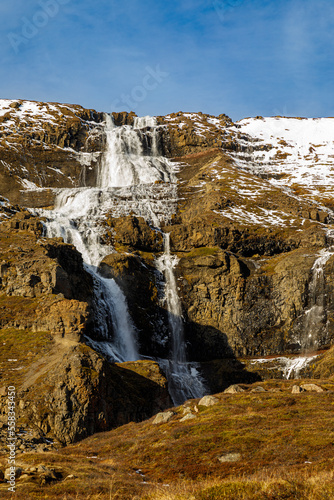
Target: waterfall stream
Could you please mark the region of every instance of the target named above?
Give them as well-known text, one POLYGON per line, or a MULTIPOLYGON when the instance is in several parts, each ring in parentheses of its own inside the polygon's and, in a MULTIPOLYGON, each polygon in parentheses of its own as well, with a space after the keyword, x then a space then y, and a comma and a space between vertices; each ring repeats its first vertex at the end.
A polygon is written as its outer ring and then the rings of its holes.
POLYGON ((304 323, 303 336, 301 340, 301 347, 304 352, 311 349, 315 349, 319 347, 319 339, 325 340, 327 335, 326 293, 326 284, 324 271, 327 261, 334 255, 333 234, 333 229, 326 232, 329 244, 328 248, 321 250, 318 257, 315 261, 312 268, 312 274, 308 291, 308 309, 306 309, 304 317, 304 323))
MULTIPOLYGON (((114 252, 113 248, 101 243, 102 230, 100 223, 107 212, 113 217, 119 217, 131 214, 143 217, 154 227, 159 230, 161 221, 169 221, 176 209, 177 195, 175 167, 168 159, 159 155, 156 122, 152 117, 135 118, 134 125, 115 126, 111 115, 105 115, 105 131, 106 145, 97 176, 96 187, 69 188, 59 189, 53 210, 40 210, 37 212, 48 220, 45 224, 47 237, 62 237, 66 243, 72 243, 82 255, 86 270, 92 275, 94 282, 94 295, 95 339, 87 339, 90 345, 113 361, 125 361, 139 359, 136 330, 129 313, 125 296, 115 281, 101 276, 98 271, 98 266, 105 256, 114 252)), ((165 291, 172 345, 170 359, 158 361, 168 378, 170 394, 175 404, 180 404, 190 397, 200 397, 205 393, 205 387, 195 364, 186 362, 186 353, 180 302, 174 272, 178 259, 170 254, 169 234, 164 234, 165 253, 157 260, 157 268, 165 277, 165 291)))
POLYGON ((164 254, 157 260, 157 268, 165 275, 165 297, 167 305, 169 323, 171 335, 171 355, 169 360, 159 360, 160 365, 167 375, 169 391, 175 405, 182 404, 186 399, 193 398, 198 398, 202 396, 206 393, 206 388, 203 380, 198 371, 198 364, 194 363, 190 363, 186 361, 186 351, 181 306, 177 290, 177 284, 174 271, 178 261, 177 256, 172 256, 170 252, 170 234, 164 233, 164 254))

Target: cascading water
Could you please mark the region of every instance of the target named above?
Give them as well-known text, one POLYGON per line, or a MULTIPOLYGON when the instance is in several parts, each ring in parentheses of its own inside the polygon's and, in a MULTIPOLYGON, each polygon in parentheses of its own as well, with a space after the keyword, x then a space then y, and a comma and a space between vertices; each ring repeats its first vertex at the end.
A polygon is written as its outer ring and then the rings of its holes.
MULTIPOLYGON (((105 115, 105 127, 106 147, 97 177, 97 187, 88 187, 59 190, 53 211, 44 210, 38 212, 47 218, 46 227, 48 237, 62 237, 65 242, 72 243, 82 254, 86 269, 93 276, 95 293, 95 333, 99 340, 87 339, 91 346, 105 355, 111 360, 122 361, 140 359, 136 341, 136 331, 129 314, 125 297, 121 290, 113 279, 106 279, 99 274, 98 267, 103 258, 114 251, 110 246, 102 245, 100 241, 103 232, 100 228, 100 223, 107 212, 115 218, 132 214, 143 217, 156 228, 160 227, 160 221, 169 221, 176 208, 177 197, 174 165, 165 158, 159 155, 156 122, 152 117, 135 118, 133 126, 115 126, 111 115, 105 115)), ((174 268, 178 260, 170 254, 169 235, 164 234, 165 252, 157 263, 157 267, 165 276, 166 285, 165 289, 172 343, 171 360, 159 360, 159 364, 166 371, 172 398, 175 404, 180 404, 189 397, 200 397, 205 393, 205 387, 194 363, 186 363, 186 357, 181 310, 174 273, 174 268)))
POLYGON ((319 343, 326 341, 327 331, 326 298, 326 286, 324 270, 327 262, 334 254, 333 236, 333 230, 327 231, 327 239, 329 243, 329 247, 322 250, 313 265, 312 270, 312 276, 309 284, 308 297, 308 309, 305 311, 303 335, 301 341, 301 349, 305 351, 319 347, 319 343))
MULTIPOLYGON (((73 244, 82 255, 84 262, 85 269, 92 275, 94 283, 94 303, 95 333, 102 340, 98 343, 90 339, 90 343, 98 350, 114 361, 123 361, 140 359, 136 343, 136 331, 128 312, 125 296, 117 284, 113 279, 107 279, 101 276, 98 271, 98 265, 105 256, 113 251, 110 247, 102 246, 99 241, 99 232, 93 224, 97 222, 93 217, 83 218, 80 210, 81 204, 82 192, 69 193, 71 190, 65 190, 58 195, 56 200, 55 209, 47 214, 43 212, 49 219, 45 224, 48 237, 62 237, 65 242, 73 244), (111 343, 110 334, 111 330, 115 334, 111 343)), ((89 211, 89 195, 86 199, 86 210, 89 211)), ((87 194, 88 188, 83 192, 87 194)))
POLYGON ((146 132, 142 132, 142 129, 148 127, 155 127, 155 121, 152 117, 136 118, 133 127, 126 125, 119 127, 115 126, 110 115, 106 115, 106 142, 107 148, 102 161, 97 181, 97 186, 101 188, 111 187, 134 186, 141 184, 151 184, 157 181, 163 181, 167 182, 171 181, 171 173, 167 167, 166 160, 157 154, 157 143, 155 129, 152 133, 146 132), (143 137, 150 137, 149 153, 143 149, 143 137))
POLYGON ((170 234, 164 233, 164 254, 157 260, 157 268, 165 275, 165 296, 167 304, 168 314, 168 318, 171 334, 171 358, 168 360, 160 360, 159 363, 167 375, 169 391, 175 405, 182 404, 186 399, 193 398, 198 398, 204 395, 206 391, 204 383, 197 369, 197 364, 186 362, 186 354, 181 306, 177 290, 177 285, 174 270, 179 258, 170 254, 170 234))

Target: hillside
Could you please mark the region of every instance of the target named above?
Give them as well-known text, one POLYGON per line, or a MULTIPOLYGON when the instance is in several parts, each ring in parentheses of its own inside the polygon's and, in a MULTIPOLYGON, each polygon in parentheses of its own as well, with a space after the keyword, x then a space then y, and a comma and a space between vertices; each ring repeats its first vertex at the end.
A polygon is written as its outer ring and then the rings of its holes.
MULTIPOLYGON (((206 401, 193 400, 162 414, 166 421, 157 423, 157 417, 136 424, 132 422, 107 433, 99 434, 57 452, 25 454, 18 459, 21 476, 17 483, 17 493, 23 499, 52 498, 111 499, 181 500, 260 499, 267 500, 296 498, 303 500, 331 498, 334 492, 333 485, 332 423, 333 381, 323 380, 315 386, 320 392, 293 393, 296 382, 270 382, 238 387, 241 392, 218 394, 206 401)), ((0 486, 3 497, 7 497, 4 486, 0 486)), ((299 381, 297 387, 304 386, 299 381)))
MULTIPOLYGON (((333 198, 334 118, 248 118, 234 124, 228 116, 181 112, 159 117, 138 117, 133 113, 113 113, 109 115, 75 105, 0 99, 0 384, 0 425, 7 430, 7 387, 13 384, 17 388, 18 422, 21 435, 19 445, 23 457, 31 450, 52 453, 57 448, 132 422, 140 422, 161 411, 207 394, 220 393, 233 384, 275 383, 291 378, 316 379, 326 388, 334 372, 330 351, 334 338, 334 225, 333 198)), ((0 449, 6 454, 5 438, 0 449)), ((151 440, 145 435, 144 446, 151 440)))

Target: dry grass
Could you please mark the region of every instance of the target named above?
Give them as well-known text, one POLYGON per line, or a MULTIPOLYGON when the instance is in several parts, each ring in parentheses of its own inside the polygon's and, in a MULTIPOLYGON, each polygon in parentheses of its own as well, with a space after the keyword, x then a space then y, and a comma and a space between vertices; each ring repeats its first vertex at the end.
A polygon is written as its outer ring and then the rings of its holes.
POLYGON ((287 499, 310 500, 331 500, 334 496, 334 472, 324 472, 311 476, 306 472, 295 472, 291 473, 287 472, 282 472, 282 474, 272 474, 264 470, 263 472, 249 477, 233 477, 223 480, 217 479, 198 482, 182 482, 168 486, 161 486, 153 488, 150 492, 142 497, 143 500, 263 500, 280 500, 287 499))
MULTIPOLYGON (((19 386, 31 365, 45 354, 50 351, 54 344, 51 335, 45 332, 32 332, 28 330, 21 330, 13 329, 0 329, 0 388, 6 384, 19 386)), ((33 299, 26 299, 34 304, 33 299)), ((17 297, 10 297, 7 299, 17 299, 17 297)), ((1 295, 0 297, 0 306, 1 304, 1 295)), ((23 308, 21 303, 21 310, 23 308)))
MULTIPOLYGON (((31 465, 44 464, 57 470, 62 476, 62 480, 45 486, 34 483, 21 484, 18 489, 20 499, 111 499, 182 500, 255 499, 270 500, 295 498, 300 499, 321 500, 334 498, 333 483, 334 456, 333 451, 334 435, 333 392, 290 394, 292 382, 281 383, 283 392, 247 393, 232 395, 225 394, 217 395, 221 402, 210 408, 200 407, 196 414, 194 400, 190 405, 197 418, 184 422, 179 421, 184 412, 182 407, 175 409, 175 415, 169 423, 154 426, 150 420, 136 424, 131 423, 109 432, 98 434, 54 453, 20 455, 18 460, 31 465), (241 453, 240 461, 221 463, 217 458, 232 452, 241 453), (69 474, 73 474, 75 478, 64 480, 69 474)), ((3 498, 10 498, 2 488, 3 498)), ((265 383, 264 387, 270 390, 270 383, 265 383)))

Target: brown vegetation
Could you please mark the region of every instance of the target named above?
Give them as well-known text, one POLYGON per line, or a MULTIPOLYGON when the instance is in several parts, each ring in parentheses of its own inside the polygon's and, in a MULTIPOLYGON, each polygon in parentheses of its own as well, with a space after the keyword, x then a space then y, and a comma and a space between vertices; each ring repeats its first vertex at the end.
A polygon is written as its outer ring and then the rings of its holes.
MULTIPOLYGON (((333 383, 322 381, 321 385, 326 391, 322 393, 291 394, 291 387, 294 382, 282 382, 272 381, 262 385, 267 392, 249 392, 254 386, 243 386, 249 391, 239 394, 218 394, 218 404, 208 407, 198 406, 198 401, 191 401, 175 409, 175 416, 166 424, 152 425, 152 419, 138 424, 131 423, 107 433, 97 434, 79 443, 62 449, 57 453, 21 455, 17 462, 32 466, 42 462, 59 473, 60 480, 41 486, 31 481, 23 484, 18 480, 18 491, 21 499, 108 499, 185 500, 252 499, 274 500, 295 498, 316 500, 332 498, 334 493, 333 478, 333 383), (219 458, 231 453, 241 454, 235 462, 220 462, 219 458), (194 419, 183 422, 179 421, 189 409, 195 415, 194 419), (75 476, 63 481, 70 474, 75 476)), ((10 498, 2 486, 3 498, 10 498)))

